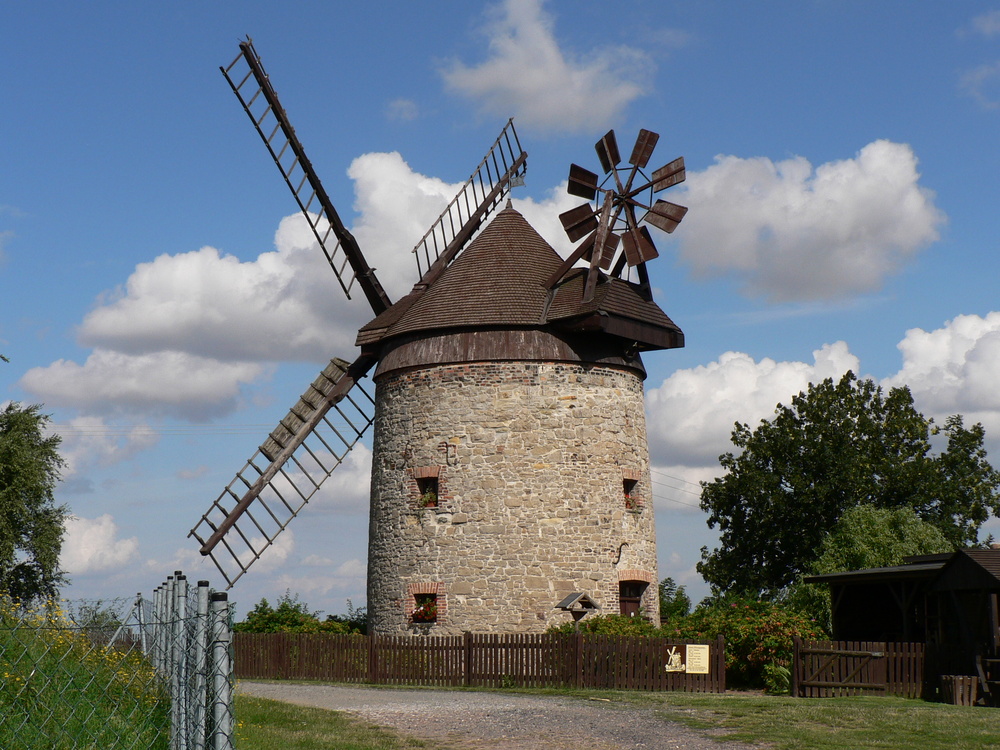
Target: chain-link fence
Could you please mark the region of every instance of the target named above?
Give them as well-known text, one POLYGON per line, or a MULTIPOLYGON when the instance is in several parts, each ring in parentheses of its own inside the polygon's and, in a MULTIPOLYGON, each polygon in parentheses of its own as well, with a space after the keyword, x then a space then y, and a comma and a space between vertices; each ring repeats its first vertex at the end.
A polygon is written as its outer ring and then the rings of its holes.
POLYGON ((111 750, 233 750, 233 730, 230 610, 226 594, 211 592, 206 580, 191 588, 179 571, 156 590, 151 601, 139 595, 132 601, 70 602, 30 610, 0 600, 0 748, 59 750, 94 748, 111 750))

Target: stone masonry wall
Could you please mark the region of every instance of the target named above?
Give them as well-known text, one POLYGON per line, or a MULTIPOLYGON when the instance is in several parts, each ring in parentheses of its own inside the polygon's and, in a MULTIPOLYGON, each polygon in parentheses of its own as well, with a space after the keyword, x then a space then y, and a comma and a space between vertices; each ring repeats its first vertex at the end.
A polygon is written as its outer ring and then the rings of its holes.
POLYGON ((368 610, 375 633, 539 632, 571 617, 553 608, 566 594, 580 590, 599 602, 603 613, 619 612, 619 580, 647 581, 641 604, 644 615, 658 623, 655 535, 641 379, 634 370, 563 363, 492 362, 437 366, 390 373, 377 381, 368 577, 368 610), (434 623, 413 622, 412 611, 429 597, 436 601, 437 615, 434 623))

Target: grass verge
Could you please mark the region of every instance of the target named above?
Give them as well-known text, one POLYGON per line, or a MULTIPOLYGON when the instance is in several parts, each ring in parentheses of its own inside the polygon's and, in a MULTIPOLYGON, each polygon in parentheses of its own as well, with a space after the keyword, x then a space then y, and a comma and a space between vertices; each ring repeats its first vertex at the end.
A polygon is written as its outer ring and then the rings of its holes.
POLYGON ((640 696, 632 693, 625 699, 640 705, 647 705, 662 717, 701 730, 727 730, 725 738, 770 746, 782 750, 857 750, 863 748, 878 748, 884 750, 976 750, 1000 747, 1000 714, 997 709, 955 706, 894 697, 863 697, 808 699, 750 694, 695 694, 671 693, 640 696))
POLYGON ((345 713, 295 705, 237 694, 235 711, 237 719, 236 742, 237 750, 402 750, 412 748, 443 749, 447 746, 401 736, 389 730, 353 718, 345 713))

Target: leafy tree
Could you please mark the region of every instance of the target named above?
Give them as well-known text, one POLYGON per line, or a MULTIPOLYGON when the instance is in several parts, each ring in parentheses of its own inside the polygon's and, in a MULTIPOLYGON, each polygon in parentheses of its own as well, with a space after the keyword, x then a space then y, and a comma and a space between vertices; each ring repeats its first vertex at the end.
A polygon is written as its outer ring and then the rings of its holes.
POLYGON ((861 505, 911 509, 922 519, 936 526, 954 547, 975 543, 981 523, 1000 510, 1000 476, 986 460, 983 426, 964 427, 961 416, 951 416, 940 429, 916 410, 907 387, 891 388, 887 394, 871 380, 859 380, 850 371, 836 383, 829 378, 794 397, 790 406, 777 405, 773 420, 762 420, 756 429, 737 422, 731 438, 739 453, 727 452, 719 458, 726 475, 703 484, 701 507, 709 513, 708 526, 720 528, 720 547, 710 553, 704 548, 698 569, 714 590, 767 598, 775 596, 807 571, 819 556, 823 540, 848 509, 861 505), (931 454, 931 439, 938 433, 947 438, 944 450, 936 456, 931 454))
POLYGON ((64 463, 57 450, 61 439, 55 435, 46 437, 44 433, 50 417, 41 413, 38 405, 24 407, 12 401, 0 413, 0 591, 22 603, 55 596, 59 586, 65 583, 65 575, 57 568, 68 510, 55 504, 53 493, 64 463))
POLYGON ((300 601, 298 594, 293 595, 287 590, 278 601, 277 607, 272 607, 266 598, 262 598, 248 614, 246 618, 232 627, 235 632, 258 633, 276 633, 280 632, 293 633, 349 633, 353 630, 347 623, 330 619, 320 621, 319 616, 322 612, 310 610, 305 602, 300 601))
POLYGON ((684 586, 678 586, 670 576, 661 580, 659 584, 659 605, 661 624, 689 615, 691 608, 691 601, 686 592, 684 586))

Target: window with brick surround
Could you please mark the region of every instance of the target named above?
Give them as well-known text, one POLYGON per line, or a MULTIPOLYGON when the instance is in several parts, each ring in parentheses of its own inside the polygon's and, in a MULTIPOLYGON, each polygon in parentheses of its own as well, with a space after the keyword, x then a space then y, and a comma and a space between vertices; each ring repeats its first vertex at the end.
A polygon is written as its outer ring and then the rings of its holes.
POLYGON ((622 476, 623 500, 626 508, 630 510, 639 510, 641 507, 641 502, 637 491, 637 487, 640 477, 639 472, 635 470, 622 469, 622 476))
POLYGON ((413 468, 413 476, 416 484, 417 502, 418 507, 438 507, 440 499, 440 466, 426 466, 413 468))
POLYGON ((429 623, 436 622, 438 617, 437 594, 431 593, 419 593, 414 595, 415 606, 411 616, 412 622, 418 622, 429 623))

